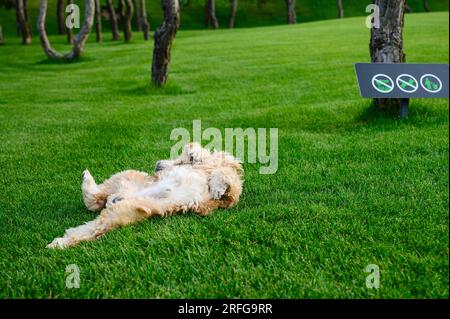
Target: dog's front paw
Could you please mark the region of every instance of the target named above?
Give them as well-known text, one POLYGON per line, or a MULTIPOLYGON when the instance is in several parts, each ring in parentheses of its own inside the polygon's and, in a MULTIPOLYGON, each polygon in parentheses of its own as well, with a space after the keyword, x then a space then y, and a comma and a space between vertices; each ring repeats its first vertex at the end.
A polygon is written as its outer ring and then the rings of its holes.
POLYGON ((69 247, 69 238, 55 238, 50 244, 46 246, 46 248, 51 249, 64 249, 68 247, 69 247))

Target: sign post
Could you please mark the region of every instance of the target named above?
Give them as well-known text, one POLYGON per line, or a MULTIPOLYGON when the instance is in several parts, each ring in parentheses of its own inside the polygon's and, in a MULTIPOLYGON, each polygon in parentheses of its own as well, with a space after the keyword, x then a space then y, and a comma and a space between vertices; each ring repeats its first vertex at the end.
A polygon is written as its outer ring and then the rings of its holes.
MULTIPOLYGON (((404 99, 413 98, 449 98, 449 64, 414 64, 398 63, 394 64, 382 63, 356 63, 355 68, 358 80, 361 96, 365 98, 400 98, 404 99)), ((406 116, 408 110, 401 110, 401 115, 406 116)))

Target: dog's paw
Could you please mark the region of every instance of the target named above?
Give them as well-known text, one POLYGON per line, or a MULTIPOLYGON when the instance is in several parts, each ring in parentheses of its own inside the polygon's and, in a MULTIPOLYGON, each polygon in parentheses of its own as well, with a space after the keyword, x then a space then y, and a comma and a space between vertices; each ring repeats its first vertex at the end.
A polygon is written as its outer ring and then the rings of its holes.
POLYGON ((83 171, 82 176, 82 182, 85 183, 83 182, 88 182, 92 180, 92 181, 94 180, 92 176, 89 171, 89 169, 88 171, 87 169, 83 171))
POLYGON ((69 247, 69 238, 55 238, 51 243, 46 246, 46 248, 51 249, 64 249, 68 247, 69 247))

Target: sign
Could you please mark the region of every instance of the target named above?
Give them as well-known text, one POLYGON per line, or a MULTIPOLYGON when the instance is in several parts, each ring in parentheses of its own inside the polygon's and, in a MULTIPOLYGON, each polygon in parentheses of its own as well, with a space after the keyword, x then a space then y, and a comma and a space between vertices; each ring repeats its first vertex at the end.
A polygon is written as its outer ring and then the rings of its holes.
POLYGON ((367 98, 449 98, 449 64, 414 64, 356 63, 355 68, 360 89, 361 96, 367 98))

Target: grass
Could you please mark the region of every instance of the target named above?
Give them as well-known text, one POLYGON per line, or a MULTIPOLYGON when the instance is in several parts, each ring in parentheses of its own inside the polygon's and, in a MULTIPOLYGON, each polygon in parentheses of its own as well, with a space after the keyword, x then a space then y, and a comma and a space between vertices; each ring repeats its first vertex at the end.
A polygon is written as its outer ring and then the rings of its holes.
MULTIPOLYGON (((339 21, 317 22, 297 25, 220 31, 181 31, 176 38, 168 86, 161 90, 148 88, 152 43, 135 40, 132 44, 108 42, 95 44, 92 36, 80 61, 70 64, 52 63, 46 60, 38 43, 22 47, 18 38, 8 38, 8 44, 0 48, 0 177, 2 193, 0 200, 0 298, 214 298, 448 298, 449 281, 448 192, 448 99, 412 99, 409 119, 404 120, 378 113, 370 109, 370 101, 359 97, 353 63, 368 61, 368 31, 364 26, 364 17, 339 21), (279 128, 279 169, 275 175, 259 175, 259 165, 245 164, 245 189, 240 205, 227 211, 219 211, 205 218, 190 214, 152 220, 109 233, 99 240, 64 251, 51 251, 44 248, 54 237, 62 235, 65 229, 93 219, 95 215, 84 208, 79 187, 81 172, 88 167, 98 181, 127 168, 151 171, 156 160, 168 157, 171 146, 170 133, 176 127, 192 128, 193 119, 201 119, 203 128, 216 127, 223 131, 228 127, 279 128), (364 268, 369 264, 378 264, 381 272, 381 289, 366 289, 364 268), (81 271, 80 289, 65 289, 65 267, 70 264, 78 265, 81 271)), ((448 13, 410 14, 406 17, 405 48, 409 62, 448 63, 448 13)), ((63 37, 52 37, 56 47, 66 48, 63 37)))

